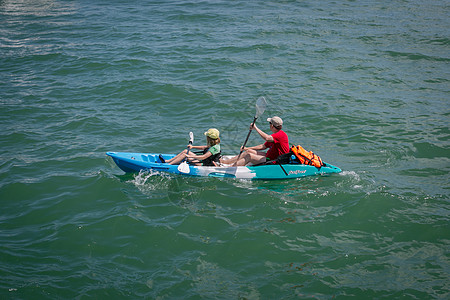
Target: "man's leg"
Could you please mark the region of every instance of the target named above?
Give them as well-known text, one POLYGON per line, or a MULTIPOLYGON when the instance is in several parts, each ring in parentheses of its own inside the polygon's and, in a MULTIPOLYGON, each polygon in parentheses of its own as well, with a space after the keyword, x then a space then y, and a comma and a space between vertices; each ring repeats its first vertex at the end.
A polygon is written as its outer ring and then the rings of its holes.
POLYGON ((235 163, 238 157, 239 156, 236 156, 229 159, 226 159, 220 158, 220 163, 227 164, 231 164, 235 163))
POLYGON ((249 150, 246 150, 239 155, 236 156, 229 159, 222 159, 222 157, 219 161, 224 164, 232 164, 236 163, 237 160, 242 158, 245 154, 245 153, 250 152, 256 153, 256 150, 251 149, 247 149, 249 150))
POLYGON ((258 151, 252 150, 248 150, 243 153, 240 158, 233 166, 245 166, 249 164, 255 165, 254 164, 264 163, 266 160, 265 152, 258 151))

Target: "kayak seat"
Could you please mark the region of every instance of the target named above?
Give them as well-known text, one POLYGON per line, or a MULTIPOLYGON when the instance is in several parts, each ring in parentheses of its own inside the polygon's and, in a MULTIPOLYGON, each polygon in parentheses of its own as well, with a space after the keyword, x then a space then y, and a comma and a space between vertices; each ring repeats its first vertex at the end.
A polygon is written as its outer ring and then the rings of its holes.
POLYGON ((274 160, 267 161, 265 164, 298 164, 299 162, 298 160, 292 152, 290 150, 290 152, 283 154, 279 156, 274 160))

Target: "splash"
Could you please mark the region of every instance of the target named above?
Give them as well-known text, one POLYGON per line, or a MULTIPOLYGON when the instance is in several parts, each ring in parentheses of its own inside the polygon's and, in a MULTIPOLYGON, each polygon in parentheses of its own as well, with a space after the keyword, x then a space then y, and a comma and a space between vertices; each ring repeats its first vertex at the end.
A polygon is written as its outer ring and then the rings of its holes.
POLYGON ((134 175, 133 174, 133 179, 129 180, 128 182, 134 185, 143 193, 151 191, 160 190, 167 190, 167 179, 169 179, 172 177, 166 173, 153 170, 142 170, 134 175))
POLYGON ((140 186, 144 186, 148 180, 152 177, 156 175, 160 175, 161 173, 157 171, 151 170, 145 171, 141 170, 140 172, 135 175, 134 176, 133 180, 131 180, 132 183, 139 187, 140 186))
POLYGON ((339 174, 342 176, 351 177, 352 179, 356 181, 360 181, 361 179, 360 180, 360 175, 354 171, 344 171, 339 174))

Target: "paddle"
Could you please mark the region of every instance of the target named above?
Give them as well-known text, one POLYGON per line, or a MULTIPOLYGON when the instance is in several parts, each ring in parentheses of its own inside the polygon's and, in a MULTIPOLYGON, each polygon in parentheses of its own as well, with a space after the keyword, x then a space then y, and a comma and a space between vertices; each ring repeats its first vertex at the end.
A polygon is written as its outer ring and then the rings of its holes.
MULTIPOLYGON (((252 123, 252 128, 258 118, 263 114, 266 108, 267 104, 266 99, 263 97, 259 97, 256 102, 256 110, 254 119, 252 123)), ((252 131, 251 129, 250 129, 243 145, 237 159, 238 161, 240 156, 244 150, 243 149, 245 146, 247 142, 252 131)))
MULTIPOLYGON (((189 165, 187 163, 185 158, 180 165, 176 168, 182 173, 186 173, 187 175, 190 171, 189 165)), ((189 135, 190 139, 189 141, 189 145, 192 145, 194 140, 194 137, 192 132, 190 132, 189 135)), ((190 147, 187 147, 187 155, 189 152, 190 147)))

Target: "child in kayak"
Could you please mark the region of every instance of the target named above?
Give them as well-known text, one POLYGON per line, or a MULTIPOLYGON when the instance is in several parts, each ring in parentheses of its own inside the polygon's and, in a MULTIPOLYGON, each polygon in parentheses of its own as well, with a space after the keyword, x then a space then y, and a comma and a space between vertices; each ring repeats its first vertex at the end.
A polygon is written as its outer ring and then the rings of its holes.
POLYGON ((218 162, 221 154, 220 143, 220 132, 215 128, 211 128, 203 134, 206 136, 207 141, 207 145, 203 146, 198 146, 188 145, 188 149, 198 149, 203 151, 203 155, 197 155, 191 152, 187 153, 187 149, 184 150, 177 155, 173 158, 165 161, 160 154, 161 161, 168 163, 172 165, 180 164, 185 158, 191 163, 196 165, 211 166, 217 166, 216 162, 218 162))

